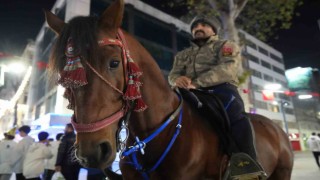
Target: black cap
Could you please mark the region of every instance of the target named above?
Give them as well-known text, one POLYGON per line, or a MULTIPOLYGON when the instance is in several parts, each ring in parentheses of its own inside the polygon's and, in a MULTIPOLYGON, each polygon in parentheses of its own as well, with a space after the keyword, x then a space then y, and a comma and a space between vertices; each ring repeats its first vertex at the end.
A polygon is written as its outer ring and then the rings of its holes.
POLYGON ((20 126, 19 131, 23 131, 24 133, 29 134, 29 133, 31 130, 30 126, 25 125, 21 127, 20 126))
POLYGON ((47 132, 43 131, 39 133, 38 136, 39 141, 42 141, 47 139, 49 135, 47 132))
POLYGON ((201 16, 196 16, 192 22, 190 28, 191 33, 192 31, 192 30, 197 23, 204 23, 210 25, 212 27, 216 34, 218 34, 220 29, 221 25, 220 21, 217 18, 213 17, 209 18, 203 15, 199 15, 201 16))

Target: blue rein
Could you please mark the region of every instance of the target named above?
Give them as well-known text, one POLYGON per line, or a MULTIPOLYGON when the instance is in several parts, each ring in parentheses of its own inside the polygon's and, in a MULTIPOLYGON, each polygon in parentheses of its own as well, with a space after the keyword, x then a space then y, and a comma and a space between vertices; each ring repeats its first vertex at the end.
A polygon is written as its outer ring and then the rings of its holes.
POLYGON ((177 95, 179 95, 180 103, 178 107, 172 115, 157 129, 149 136, 145 139, 141 141, 140 141, 138 137, 135 137, 136 141, 134 145, 127 148, 126 148, 122 154, 122 156, 127 157, 129 157, 132 162, 129 162, 129 164, 133 165, 135 169, 139 171, 142 175, 145 180, 149 179, 149 178, 148 174, 153 171, 159 166, 166 156, 172 147, 176 139, 180 132, 182 125, 181 126, 183 112, 182 107, 183 102, 182 98, 180 94, 177 95), (153 167, 148 170, 144 169, 140 163, 138 161, 137 157, 137 153, 139 150, 142 155, 144 154, 144 148, 146 147, 147 143, 154 139, 157 135, 161 133, 168 125, 171 122, 175 119, 178 114, 179 113, 178 123, 177 123, 175 132, 170 141, 167 147, 159 159, 153 166, 153 167))

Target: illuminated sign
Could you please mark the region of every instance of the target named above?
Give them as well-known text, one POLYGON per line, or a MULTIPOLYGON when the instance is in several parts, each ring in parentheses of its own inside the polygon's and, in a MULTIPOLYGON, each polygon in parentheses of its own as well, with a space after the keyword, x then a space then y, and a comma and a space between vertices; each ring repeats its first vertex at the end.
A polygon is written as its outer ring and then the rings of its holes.
POLYGON ((294 90, 295 91, 299 90, 310 89, 310 83, 312 76, 312 68, 308 67, 309 68, 304 68, 299 67, 287 70, 286 69, 285 75, 288 81, 288 86, 290 90, 294 90))

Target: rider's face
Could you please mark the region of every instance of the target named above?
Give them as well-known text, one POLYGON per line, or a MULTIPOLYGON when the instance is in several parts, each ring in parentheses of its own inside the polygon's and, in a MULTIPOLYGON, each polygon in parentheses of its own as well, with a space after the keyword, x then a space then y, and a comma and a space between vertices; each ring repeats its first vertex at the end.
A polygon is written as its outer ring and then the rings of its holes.
POLYGON ((208 24, 199 22, 200 23, 195 24, 195 25, 192 30, 192 35, 194 39, 205 39, 213 35, 215 35, 215 33, 212 27, 209 25, 208 24))

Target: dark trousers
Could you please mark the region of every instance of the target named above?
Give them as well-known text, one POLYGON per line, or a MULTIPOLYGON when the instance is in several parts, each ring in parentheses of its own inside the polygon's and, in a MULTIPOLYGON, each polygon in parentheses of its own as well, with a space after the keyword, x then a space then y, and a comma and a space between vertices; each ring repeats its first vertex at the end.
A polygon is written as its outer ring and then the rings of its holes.
POLYGON ((74 165, 76 166, 62 166, 61 168, 61 172, 65 178, 67 180, 77 180, 79 176, 80 168, 80 166, 78 165, 74 165))
POLYGON ((315 159, 318 166, 319 168, 320 166, 319 160, 320 154, 319 150, 318 152, 314 151, 312 152, 313 154, 315 159))
POLYGON ((51 180, 52 177, 55 172, 55 170, 45 169, 43 177, 43 180, 51 180))
POLYGON ((18 173, 17 175, 16 173, 16 180, 26 180, 26 179, 23 175, 22 173, 18 173))
POLYGON ((35 178, 31 178, 26 180, 41 180, 41 178, 39 177, 35 178))
POLYGON ((245 114, 244 104, 242 99, 238 91, 237 87, 231 84, 226 83, 220 85, 204 88, 207 91, 216 95, 222 102, 228 115, 230 121, 231 131, 231 135, 240 152, 243 152, 247 154, 255 160, 256 160, 256 153, 254 141, 254 137, 252 132, 252 128, 248 118, 245 114))

